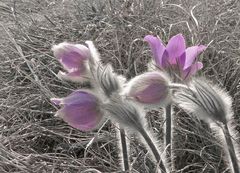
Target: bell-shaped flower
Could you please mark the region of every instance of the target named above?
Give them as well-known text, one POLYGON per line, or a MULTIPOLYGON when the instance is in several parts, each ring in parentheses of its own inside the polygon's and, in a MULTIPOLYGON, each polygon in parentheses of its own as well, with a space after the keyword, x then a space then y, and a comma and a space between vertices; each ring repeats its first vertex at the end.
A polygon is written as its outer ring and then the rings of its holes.
POLYGON ((187 48, 186 47, 185 40, 181 33, 177 35, 173 36, 169 41, 167 45, 165 47, 164 45, 160 39, 151 35, 149 35, 145 36, 144 40, 147 41, 150 47, 153 54, 154 59, 157 66, 164 69, 168 68, 173 69, 175 73, 179 74, 180 76, 183 80, 187 79, 193 75, 199 70, 202 69, 203 65, 201 62, 196 61, 196 57, 202 52, 206 49, 206 46, 200 45, 194 46, 187 48))
POLYGON ((127 96, 128 97, 132 98, 136 101, 143 104, 163 105, 167 103, 169 99, 170 91, 168 86, 169 84, 169 79, 167 75, 161 72, 160 72, 154 71, 156 72, 147 72, 138 76, 137 76, 129 81, 124 90, 123 94, 127 96))
POLYGON ((71 126, 75 128, 79 129, 83 131, 87 131, 95 129, 98 125, 102 119, 103 115, 103 114, 100 108, 100 103, 97 97, 91 93, 89 92, 78 90, 79 91, 75 91, 68 96, 64 98, 53 98, 52 97, 51 102, 57 105, 61 106, 61 109, 55 114, 60 117, 71 126))
POLYGON ((89 49, 85 46, 80 44, 72 44, 64 42, 57 45, 54 45, 52 49, 55 57, 56 57, 63 66, 67 73, 60 71, 59 70, 58 76, 63 79, 69 80, 77 82, 81 81, 88 76, 88 68, 87 62, 90 57, 90 53, 89 49))

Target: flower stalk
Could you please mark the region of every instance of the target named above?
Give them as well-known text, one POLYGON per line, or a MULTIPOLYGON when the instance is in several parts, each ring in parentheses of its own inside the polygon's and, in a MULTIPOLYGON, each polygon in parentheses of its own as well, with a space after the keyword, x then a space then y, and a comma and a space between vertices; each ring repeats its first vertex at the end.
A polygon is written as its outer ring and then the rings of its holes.
POLYGON ((130 169, 128 158, 129 158, 128 155, 127 143, 126 138, 126 134, 124 128, 122 128, 121 125, 119 130, 120 132, 120 139, 122 152, 123 166, 123 170, 125 171, 129 171, 130 169))
POLYGON ((172 110, 171 111, 172 107, 171 104, 168 104, 165 108, 165 116, 166 120, 165 131, 165 147, 167 147, 167 153, 169 157, 170 158, 171 158, 172 138, 172 112, 171 114, 172 110))
POLYGON ((236 154, 233 143, 232 142, 231 136, 227 124, 224 124, 222 129, 224 133, 225 140, 227 147, 227 148, 230 158, 232 164, 233 172, 235 173, 239 173, 240 169, 238 164, 238 160, 236 156, 236 154))
POLYGON ((159 165, 159 167, 162 173, 167 173, 167 171, 165 165, 164 165, 162 160, 161 157, 160 152, 159 154, 158 149, 151 138, 147 132, 143 127, 140 131, 139 129, 139 132, 142 136, 149 147, 151 149, 152 153, 156 160, 159 165))
POLYGON ((136 132, 140 134, 143 138, 146 144, 149 148, 151 151, 151 153, 155 159, 158 164, 161 171, 161 172, 166 173, 166 167, 164 164, 160 154, 158 150, 158 148, 154 142, 154 140, 149 134, 144 126, 144 121, 143 117, 139 111, 140 107, 137 107, 137 105, 130 101, 124 98, 120 97, 121 98, 115 98, 105 105, 105 109, 116 121, 122 125, 123 125, 134 133, 136 132))
POLYGON ((194 114, 203 120, 209 123, 213 123, 217 125, 222 128, 227 150, 225 155, 229 155, 228 159, 232 166, 232 170, 234 173, 238 173, 240 169, 238 160, 233 143, 227 122, 232 118, 232 100, 230 96, 223 90, 216 86, 209 84, 211 83, 203 78, 201 79, 196 79, 190 83, 190 87, 187 89, 183 89, 182 91, 175 94, 175 99, 180 107, 181 107, 186 111, 194 114))
MULTIPOLYGON (((103 65, 100 61, 99 55, 97 50, 94 45, 91 41, 85 41, 88 46, 90 50, 91 57, 89 66, 92 73, 93 78, 93 82, 95 86, 95 88, 99 88, 99 90, 102 90, 103 97, 105 97, 108 99, 118 96, 118 93, 121 89, 121 82, 123 82, 124 78, 119 76, 114 73, 112 68, 111 65, 103 65), (120 81, 121 78, 123 81, 120 81)), ((128 157, 128 148, 126 138, 126 134, 124 129, 120 124, 119 132, 121 149, 123 166, 123 171, 130 171, 130 169, 128 157)))

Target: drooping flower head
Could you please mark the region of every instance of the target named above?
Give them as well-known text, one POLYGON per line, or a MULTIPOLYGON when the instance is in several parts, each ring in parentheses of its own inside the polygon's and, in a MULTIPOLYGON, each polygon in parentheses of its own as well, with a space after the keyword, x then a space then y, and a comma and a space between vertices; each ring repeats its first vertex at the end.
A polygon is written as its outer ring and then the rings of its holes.
POLYGON ((128 82, 127 87, 126 87, 124 91, 124 95, 131 97, 136 101, 140 103, 147 104, 154 104, 161 105, 165 103, 168 99, 170 91, 168 85, 169 84, 169 80, 166 74, 165 74, 161 72, 154 71, 156 72, 148 72, 141 75, 137 76, 128 82))
POLYGON ((160 39, 151 35, 149 35, 145 36, 144 40, 147 41, 150 47, 153 54, 154 60, 156 64, 159 68, 166 69, 170 69, 174 71, 174 73, 177 73, 181 79, 185 80, 195 74, 198 70, 202 69, 203 65, 201 62, 196 61, 196 57, 203 51, 207 48, 206 47, 202 45, 193 46, 186 49, 186 46, 184 37, 180 34, 173 36, 169 41, 167 45, 165 47, 164 45, 160 39))
POLYGON ((67 73, 61 71, 58 73, 59 77, 65 79, 74 81, 78 81, 83 79, 83 78, 87 76, 88 68, 87 64, 86 63, 87 61, 90 57, 90 53, 89 49, 85 46, 80 44, 72 44, 63 42, 57 45, 53 46, 52 50, 53 50, 54 55, 59 61, 63 66, 67 73))
POLYGON ((100 108, 100 103, 97 97, 89 92, 78 90, 79 91, 75 91, 68 96, 64 98, 53 98, 52 97, 51 102, 57 105, 61 106, 61 109, 55 114, 60 117, 71 126, 75 128, 79 129, 83 131, 88 131, 92 130, 97 127, 101 120, 103 116, 103 114, 100 108))

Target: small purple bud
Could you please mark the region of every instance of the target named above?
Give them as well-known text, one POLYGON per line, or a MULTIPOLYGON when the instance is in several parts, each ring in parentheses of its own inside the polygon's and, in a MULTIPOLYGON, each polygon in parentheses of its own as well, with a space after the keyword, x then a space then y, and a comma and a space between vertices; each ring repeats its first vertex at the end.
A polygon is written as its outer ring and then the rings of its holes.
POLYGON ((164 103, 168 100, 169 94, 169 86, 168 88, 169 81, 168 77, 163 73, 157 72, 148 72, 141 75, 137 76, 130 81, 125 89, 124 94, 133 98, 138 102, 145 104, 161 104, 159 105, 166 104, 164 103))
POLYGON ((68 96, 64 98, 52 98, 51 101, 53 103, 61 106, 61 109, 55 114, 60 117, 71 126, 75 128, 79 129, 83 131, 88 131, 92 130, 97 127, 101 120, 103 116, 103 114, 100 109, 99 101, 96 96, 88 92, 79 90, 74 92, 68 96))

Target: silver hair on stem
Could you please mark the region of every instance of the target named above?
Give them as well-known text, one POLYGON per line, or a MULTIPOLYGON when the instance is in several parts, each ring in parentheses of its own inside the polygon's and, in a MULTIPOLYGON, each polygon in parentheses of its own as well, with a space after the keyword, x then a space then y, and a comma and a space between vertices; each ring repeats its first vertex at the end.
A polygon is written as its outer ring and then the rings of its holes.
POLYGON ((210 84, 210 82, 203 78, 198 78, 200 79, 193 79, 188 88, 177 91, 174 95, 174 101, 181 107, 185 110, 198 116, 198 118, 202 119, 208 122, 216 122, 226 123, 226 122, 232 115, 232 111, 231 107, 232 103, 231 97, 228 94, 218 87, 210 84))

